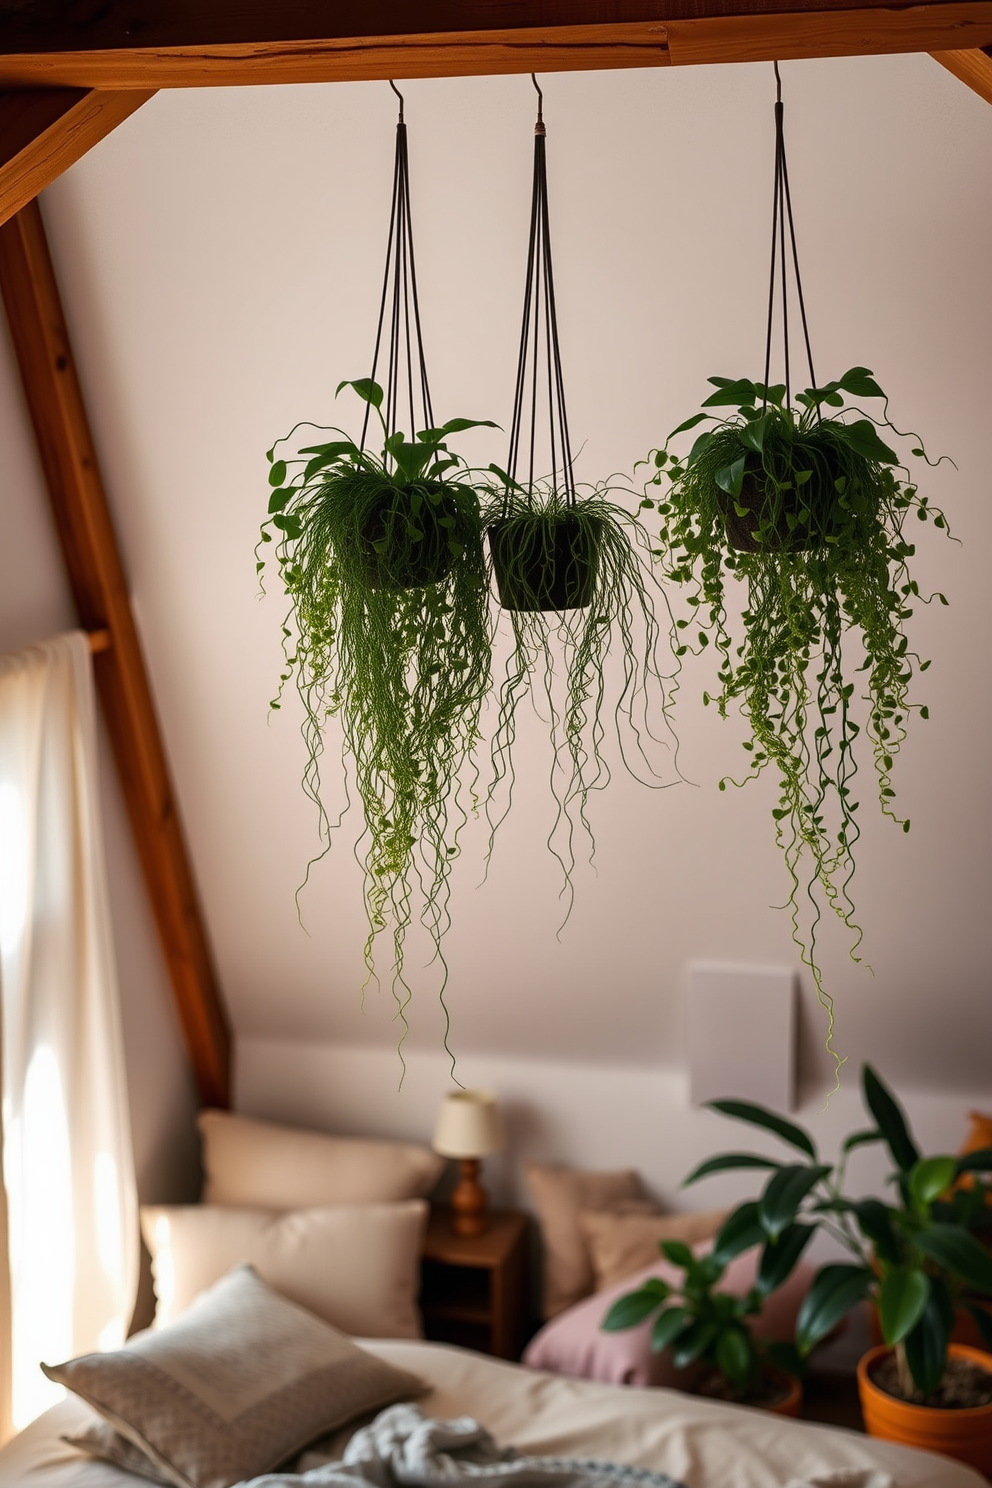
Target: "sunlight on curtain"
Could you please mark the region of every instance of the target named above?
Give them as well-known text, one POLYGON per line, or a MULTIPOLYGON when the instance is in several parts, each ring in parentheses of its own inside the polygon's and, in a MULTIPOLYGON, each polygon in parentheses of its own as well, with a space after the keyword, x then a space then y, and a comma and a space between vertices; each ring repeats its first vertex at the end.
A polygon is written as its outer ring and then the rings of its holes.
POLYGON ((44 1378, 38 1365, 122 1342, 133 1304, 137 1272, 137 1218, 119 1007, 96 782, 95 723, 90 653, 85 637, 77 632, 0 659, 0 1004, 2 1036, 3 1181, 6 1195, 10 1281, 11 1414, 15 1428, 22 1427, 62 1393, 44 1378))

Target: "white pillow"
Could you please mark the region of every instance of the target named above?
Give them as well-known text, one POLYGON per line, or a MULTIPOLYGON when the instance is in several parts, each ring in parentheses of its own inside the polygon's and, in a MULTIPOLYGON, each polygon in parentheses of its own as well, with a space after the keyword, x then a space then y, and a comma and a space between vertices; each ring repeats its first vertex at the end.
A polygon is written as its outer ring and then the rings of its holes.
POLYGON ((41 1366, 48 1377, 76 1393, 105 1419, 73 1441, 96 1457, 141 1466, 114 1434, 119 1433, 150 1462, 144 1473, 181 1488, 226 1488, 269 1471, 301 1451, 308 1443, 360 1415, 424 1392, 423 1382, 364 1351, 314 1317, 274 1293, 246 1266, 228 1275, 207 1293, 173 1326, 135 1336, 121 1351, 84 1356, 55 1367, 41 1366))
POLYGON ((426 1197, 438 1182, 446 1162, 426 1146, 411 1143, 336 1137, 287 1127, 215 1110, 201 1111, 196 1122, 201 1133, 204 1176, 203 1202, 284 1210, 343 1203, 387 1202, 426 1197))
POLYGON ((239 1264, 250 1263, 259 1277, 276 1291, 346 1333, 368 1337, 421 1338, 422 1328, 417 1302, 422 1244, 428 1206, 422 1199, 393 1204, 343 1205, 278 1214, 262 1210, 208 1206, 146 1207, 141 1210, 142 1231, 151 1256, 157 1300, 155 1328, 170 1323, 188 1308, 196 1296, 239 1264))

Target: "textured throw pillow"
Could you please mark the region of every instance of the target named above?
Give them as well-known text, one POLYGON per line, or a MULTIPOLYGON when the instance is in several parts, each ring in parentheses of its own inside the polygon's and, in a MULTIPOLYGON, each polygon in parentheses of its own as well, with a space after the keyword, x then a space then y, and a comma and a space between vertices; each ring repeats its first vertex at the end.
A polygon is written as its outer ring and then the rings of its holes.
POLYGON ((196 1296, 240 1263, 250 1263, 262 1280, 283 1295, 344 1332, 366 1337, 422 1338, 421 1319, 417 1305, 423 1235, 428 1207, 422 1199, 409 1202, 343 1205, 285 1213, 214 1206, 145 1207, 141 1213, 142 1232, 150 1252, 157 1300, 156 1327, 169 1323, 185 1311, 196 1296))
POLYGON ((96 1421, 76 1434, 62 1435, 61 1440, 90 1456, 112 1464, 126 1472, 172 1488, 172 1480, 164 1475, 144 1452, 104 1421, 96 1421))
MULTIPOLYGON (((522 1358, 529 1368, 577 1378, 615 1384, 686 1388, 691 1381, 690 1371, 675 1371, 669 1352, 655 1353, 650 1349, 653 1319, 623 1332, 603 1332, 601 1324, 613 1302, 654 1276, 675 1285, 683 1273, 659 1257, 654 1264, 606 1290, 586 1298, 552 1320, 533 1337, 522 1358)), ((785 1284, 766 1299, 760 1316, 753 1321, 757 1335, 768 1340, 791 1341, 799 1309, 816 1269, 801 1262, 785 1284)), ((758 1256, 754 1250, 730 1262, 720 1289, 742 1296, 754 1284, 758 1256)), ((709 1246, 694 1247, 699 1255, 709 1246)))
POLYGON ((726 1209, 700 1213, 661 1214, 582 1212, 579 1217, 579 1225, 588 1247, 592 1263, 596 1291, 612 1286, 659 1259, 659 1243, 663 1240, 679 1240, 691 1245, 713 1239, 726 1217, 726 1209))
POLYGON ((528 1163, 525 1170, 527 1183, 537 1214, 543 1245, 543 1316, 549 1319, 590 1292, 595 1282, 587 1245, 579 1226, 579 1212, 607 1210, 631 1201, 638 1201, 650 1209, 655 1208, 645 1198, 640 1176, 633 1170, 606 1172, 583 1172, 528 1163))
POLYGON ((424 1392, 423 1382, 362 1350, 330 1326, 273 1292, 249 1267, 240 1267, 204 1294, 171 1326, 137 1336, 121 1351, 83 1356, 56 1367, 42 1366, 47 1376, 77 1394, 148 1457, 156 1473, 176 1488, 224 1488, 267 1472, 300 1451, 314 1438, 363 1413, 424 1392))
POLYGON ((345 1138, 291 1128, 220 1111, 208 1110, 198 1116, 205 1179, 202 1197, 205 1203, 286 1210, 340 1203, 388 1202, 428 1196, 444 1170, 444 1160, 425 1146, 411 1143, 345 1138))

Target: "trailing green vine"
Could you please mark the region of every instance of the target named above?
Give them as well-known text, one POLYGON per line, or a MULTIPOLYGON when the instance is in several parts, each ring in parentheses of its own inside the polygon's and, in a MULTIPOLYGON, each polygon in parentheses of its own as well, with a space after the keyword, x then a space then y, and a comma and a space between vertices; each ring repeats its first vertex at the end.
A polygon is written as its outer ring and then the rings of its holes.
POLYGON ((587 810, 591 793, 605 789, 612 775, 603 750, 611 717, 620 757, 628 772, 642 783, 658 787, 666 784, 652 760, 663 733, 670 735, 673 762, 678 748, 669 722, 665 683, 658 653, 662 633, 654 606, 664 598, 651 564, 651 538, 636 515, 612 498, 608 484, 583 494, 539 482, 520 485, 494 465, 503 485, 490 491, 483 513, 498 590, 513 641, 498 697, 498 717, 491 744, 493 775, 487 798, 492 847, 496 832, 510 809, 514 780, 513 754, 519 707, 529 698, 549 720, 553 757, 550 780, 556 811, 547 844, 563 870, 567 920, 572 904, 576 830, 585 835, 593 853, 594 841, 587 810), (619 656, 619 688, 608 702, 607 657, 619 656))
MULTIPOLYGON (((744 784, 772 768, 779 786, 774 831, 787 865, 792 933, 829 1017, 828 1046, 839 1068, 842 1061, 833 1049, 834 1009, 817 958, 817 930, 827 908, 851 931, 851 956, 857 962, 862 936, 852 896, 859 809, 855 785, 862 732, 872 757, 882 813, 908 832, 910 823, 897 811, 891 773, 913 712, 926 719, 928 708, 910 699, 910 683, 929 664, 910 649, 906 628, 916 601, 930 602, 909 572, 916 548, 904 526, 910 515, 946 531, 945 516, 927 500, 882 434, 904 438, 889 420, 887 398, 867 368, 853 368, 835 382, 799 393, 789 407, 784 387, 713 377, 716 392, 649 457, 654 472, 645 492, 645 509, 656 505, 661 521, 658 557, 664 579, 685 592, 686 608, 671 630, 676 658, 714 644, 719 689, 703 696, 724 716, 736 701, 750 726, 748 774, 739 781, 726 776, 719 787, 744 784), (736 635, 730 615, 734 579, 746 586, 742 639, 736 635), (673 453, 671 442, 704 422, 709 424, 685 454, 673 453), (885 399, 880 416, 847 405, 850 399, 885 399), (859 723, 859 695, 868 707, 859 723)), ((915 435, 911 457, 928 460, 915 435)))
POLYGON ((473 806, 459 775, 478 740, 481 709, 491 682, 491 628, 478 496, 464 478, 465 464, 447 448, 449 436, 486 422, 456 419, 407 439, 402 431, 390 431, 382 415, 383 389, 369 378, 348 385, 378 414, 384 447, 374 456, 339 430, 321 430, 341 437, 300 448, 292 458, 276 458, 280 440, 268 453, 271 494, 259 545, 274 542, 278 573, 291 604, 283 628, 285 664, 274 709, 292 677, 303 705, 304 790, 317 807, 322 848, 306 871, 329 850, 333 825, 322 800, 321 763, 324 724, 337 717, 367 825, 357 850, 364 869, 364 899, 369 925, 364 954, 369 980, 376 980, 376 941, 383 932, 390 936, 392 989, 404 1039, 410 990, 404 975, 404 942, 418 906, 442 973, 441 1002, 448 973, 440 945, 448 923, 449 878, 461 827, 473 806))

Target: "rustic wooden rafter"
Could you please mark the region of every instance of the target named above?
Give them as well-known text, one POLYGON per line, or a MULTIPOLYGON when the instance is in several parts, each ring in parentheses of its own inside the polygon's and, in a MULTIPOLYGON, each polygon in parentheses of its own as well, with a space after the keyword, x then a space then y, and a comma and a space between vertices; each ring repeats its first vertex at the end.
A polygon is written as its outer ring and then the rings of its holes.
POLYGON ((956 77, 983 98, 987 103, 992 103, 992 56, 987 51, 976 49, 967 50, 937 51, 932 53, 934 59, 947 69, 956 77))
POLYGON ((94 633, 94 673, 193 1068, 205 1103, 224 1106, 229 1102, 230 1032, 214 969, 118 547, 81 392, 38 203, 32 202, 0 227, 0 286, 64 557, 82 626, 94 633))
POLYGON ((48 87, 0 91, 0 224, 8 220, 56 178, 152 96, 153 90, 106 90, 48 87))
POLYGON ((992 45, 992 0, 953 0, 862 6, 844 0, 494 0, 341 0, 331 11, 314 0, 190 0, 173 5, 161 0, 109 0, 95 11, 89 4, 38 0, 0 15, 0 85, 94 87, 109 89, 231 85, 594 69, 923 51, 961 51, 992 45))

